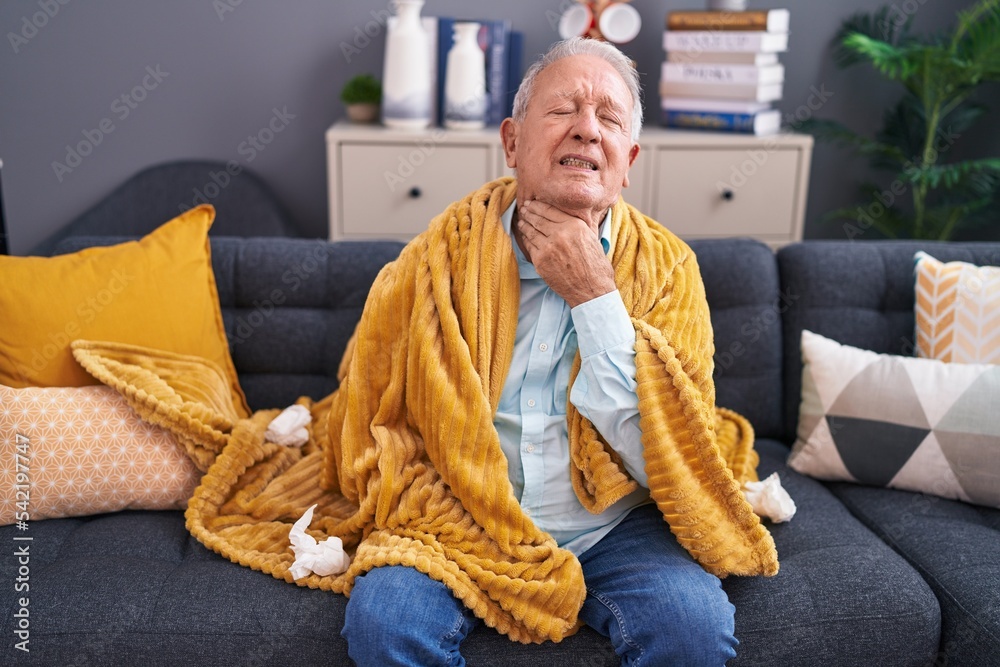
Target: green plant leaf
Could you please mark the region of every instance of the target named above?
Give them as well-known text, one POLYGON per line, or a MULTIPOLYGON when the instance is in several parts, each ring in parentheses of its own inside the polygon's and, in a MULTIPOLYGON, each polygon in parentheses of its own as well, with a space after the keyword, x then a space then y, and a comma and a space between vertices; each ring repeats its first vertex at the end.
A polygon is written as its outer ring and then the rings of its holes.
POLYGON ((882 74, 891 80, 899 80, 908 77, 915 70, 915 62, 908 52, 909 50, 858 32, 847 34, 842 43, 845 48, 853 51, 868 61, 882 74))
POLYGON ((950 145, 952 137, 966 133, 981 117, 987 113, 988 109, 985 105, 975 102, 966 102, 956 106, 941 118, 940 124, 941 130, 939 134, 950 145))
POLYGON ((965 189, 972 195, 981 195, 992 191, 1000 179, 1000 158, 984 158, 980 159, 947 164, 938 164, 929 166, 924 169, 929 181, 936 187, 942 187, 950 190, 965 189))
POLYGON ((906 39, 912 20, 912 15, 903 15, 889 6, 884 6, 872 13, 862 12, 856 13, 844 21, 832 41, 834 46, 833 57, 838 66, 847 67, 867 60, 864 53, 846 45, 848 35, 857 34, 892 45, 898 44, 906 39))
POLYGON ((888 157, 897 157, 901 155, 895 147, 868 138, 855 132, 838 121, 812 118, 802 122, 798 129, 803 132, 811 134, 818 139, 831 142, 839 146, 855 149, 862 155, 867 156, 879 154, 888 157))

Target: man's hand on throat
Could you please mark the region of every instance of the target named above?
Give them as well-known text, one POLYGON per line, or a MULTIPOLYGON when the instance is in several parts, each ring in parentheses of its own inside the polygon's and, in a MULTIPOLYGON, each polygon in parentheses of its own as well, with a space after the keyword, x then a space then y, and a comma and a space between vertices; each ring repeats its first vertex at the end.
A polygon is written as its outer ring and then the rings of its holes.
POLYGON ((518 206, 515 236, 522 250, 543 280, 572 307, 616 290, 613 269, 600 241, 599 231, 590 227, 586 222, 551 205, 537 200, 529 200, 518 206))

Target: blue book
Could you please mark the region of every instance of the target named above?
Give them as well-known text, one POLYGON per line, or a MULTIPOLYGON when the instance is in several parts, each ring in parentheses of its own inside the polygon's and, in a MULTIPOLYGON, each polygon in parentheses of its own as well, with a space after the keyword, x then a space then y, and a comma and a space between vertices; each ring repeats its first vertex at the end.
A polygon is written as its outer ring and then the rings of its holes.
POLYGON ((506 105, 504 118, 512 114, 514 98, 521 81, 522 75, 523 44, 524 40, 523 32, 511 31, 509 37, 507 62, 506 93, 506 105))
POLYGON ((508 45, 511 22, 507 20, 482 21, 486 28, 487 44, 486 57, 487 79, 487 125, 499 125, 506 116, 507 89, 508 75, 508 45))
POLYGON ((447 58, 449 52, 454 43, 454 27, 455 19, 450 17, 438 17, 437 44, 437 58, 436 125, 444 127, 445 90, 447 58))
POLYGON ((751 113, 731 113, 688 111, 672 110, 667 109, 662 112, 662 119, 665 126, 674 128, 708 130, 763 135, 776 133, 780 128, 781 117, 779 109, 772 109, 751 113))

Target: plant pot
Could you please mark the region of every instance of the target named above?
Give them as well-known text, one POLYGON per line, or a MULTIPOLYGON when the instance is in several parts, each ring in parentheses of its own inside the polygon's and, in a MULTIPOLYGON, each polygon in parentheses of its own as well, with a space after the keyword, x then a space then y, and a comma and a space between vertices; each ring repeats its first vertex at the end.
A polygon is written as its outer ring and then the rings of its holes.
POLYGON ((372 103, 356 103, 346 105, 347 115, 352 122, 359 123, 372 123, 378 118, 379 110, 379 105, 372 103))

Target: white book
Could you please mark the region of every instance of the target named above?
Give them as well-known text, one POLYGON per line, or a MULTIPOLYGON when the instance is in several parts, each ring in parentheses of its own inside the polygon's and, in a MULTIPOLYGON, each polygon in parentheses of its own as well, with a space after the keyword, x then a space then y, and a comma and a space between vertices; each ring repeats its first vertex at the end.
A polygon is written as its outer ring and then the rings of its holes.
POLYGON ((772 53, 787 51, 788 33, 772 33, 760 31, 664 31, 663 48, 668 52, 675 50, 682 51, 695 51, 699 50, 717 52, 763 52, 772 53))
POLYGON ((702 97, 720 99, 730 99, 761 102, 768 102, 781 99, 783 83, 759 84, 727 84, 660 81, 660 97, 676 96, 681 97, 702 97))
POLYGON ((661 102, 661 109, 668 111, 698 111, 722 113, 740 113, 751 114, 770 109, 770 102, 763 102, 702 98, 676 97, 662 97, 661 102))
POLYGON ((784 68, 781 64, 762 66, 750 65, 691 64, 673 63, 666 62, 661 65, 661 80, 668 81, 716 83, 751 84, 763 84, 784 82, 784 68))
POLYGON ((779 62, 777 53, 756 53, 693 51, 670 51, 666 57, 666 61, 671 63, 708 64, 745 64, 762 66, 775 64, 779 62))

